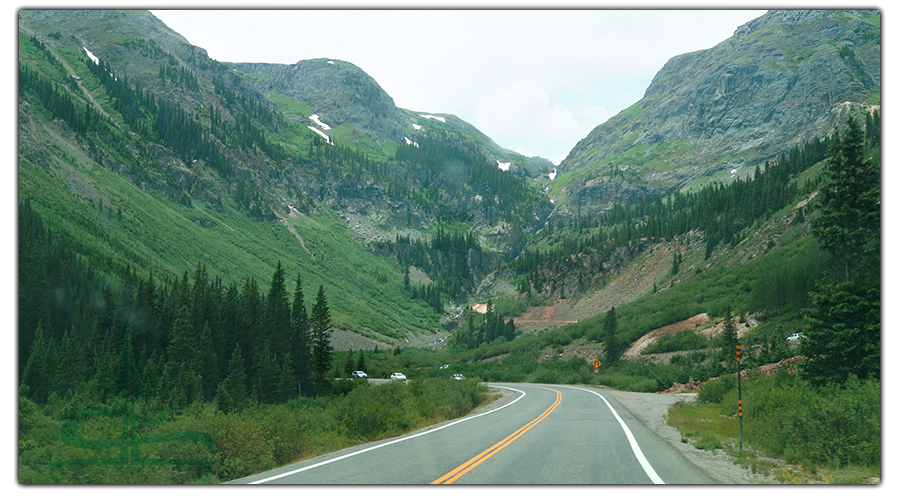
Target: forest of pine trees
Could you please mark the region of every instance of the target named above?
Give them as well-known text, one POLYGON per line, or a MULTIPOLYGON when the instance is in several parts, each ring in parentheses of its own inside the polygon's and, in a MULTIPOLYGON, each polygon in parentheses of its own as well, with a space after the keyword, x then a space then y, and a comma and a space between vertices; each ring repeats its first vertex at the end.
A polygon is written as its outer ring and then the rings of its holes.
POLYGON ((177 410, 196 401, 218 401, 222 410, 238 410, 250 402, 279 403, 299 395, 310 396, 328 393, 331 362, 329 305, 321 285, 309 312, 303 295, 302 276, 291 291, 280 261, 277 265, 269 291, 262 291, 253 277, 226 286, 219 277, 210 276, 201 262, 190 277, 186 271, 180 279, 162 282, 151 272, 142 276, 131 269, 101 271, 80 248, 73 248, 65 234, 50 231, 25 199, 19 205, 19 375, 21 395, 43 404, 50 398, 90 397, 100 403, 105 397, 121 395, 150 398, 167 410, 177 410))
MULTIPOLYGON (((646 239, 670 240, 693 231, 701 231, 706 242, 706 259, 719 244, 734 245, 743 239, 745 231, 758 221, 767 219, 790 203, 799 195, 811 192, 816 181, 800 186, 790 182, 798 174, 826 158, 832 141, 824 138, 796 147, 773 163, 767 162, 764 169, 757 168, 753 176, 746 179, 737 179, 727 184, 715 183, 694 192, 675 191, 669 196, 652 200, 645 196, 632 206, 617 204, 608 212, 596 218, 579 216, 570 221, 557 221, 555 226, 548 222, 545 234, 565 234, 556 245, 546 250, 526 249, 508 265, 521 276, 519 291, 524 293, 533 288, 540 293, 550 286, 554 276, 585 276, 599 274, 615 248, 631 248, 639 241, 646 239)), ((876 110, 875 116, 869 118, 870 128, 875 131, 880 120, 876 110)), ((873 141, 880 137, 874 133, 865 135, 873 141)))

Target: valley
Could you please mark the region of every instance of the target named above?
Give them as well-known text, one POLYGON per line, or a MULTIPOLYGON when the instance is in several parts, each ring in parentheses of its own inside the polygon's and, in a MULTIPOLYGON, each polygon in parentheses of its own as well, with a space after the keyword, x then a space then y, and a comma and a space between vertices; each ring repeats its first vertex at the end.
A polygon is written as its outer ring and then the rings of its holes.
MULTIPOLYGON (((880 474, 879 411, 803 416, 786 411, 799 394, 814 401, 834 392, 838 406, 880 406, 881 354, 881 20, 879 11, 769 11, 711 49, 672 58, 659 72, 641 100, 592 130, 559 165, 507 149, 448 112, 402 110, 371 76, 350 62, 324 58, 286 64, 217 62, 146 11, 23 10, 18 18, 18 362, 20 483, 51 483, 46 463, 87 458, 59 439, 62 427, 88 408, 160 412, 165 433, 196 429, 216 442, 205 451, 160 444, 153 453, 183 456, 196 452, 216 462, 215 481, 225 481, 367 441, 395 436, 464 415, 491 401, 484 384, 499 382, 600 387, 625 394, 691 392, 671 413, 693 415, 681 426, 682 444, 727 452, 755 468, 759 456, 831 470, 861 467, 867 479, 880 474), (737 366, 732 344, 740 341, 752 398, 747 398, 753 455, 736 450, 732 431, 737 366), (369 387, 345 379, 355 369, 381 380, 402 371, 412 382, 369 387), (832 424, 861 431, 803 441, 832 424), (784 359, 796 359, 798 369, 765 376, 784 359), (456 385, 440 367, 447 365, 467 378, 456 385), (809 336, 800 343, 785 340, 796 331, 809 336), (842 444, 864 442, 850 453, 842 444)), ((199 482, 199 469, 171 464, 135 475, 135 483, 199 482)), ((81 466, 84 482, 131 482, 118 470, 81 466)), ((114 418, 97 417, 84 426, 92 439, 111 439, 114 418)))

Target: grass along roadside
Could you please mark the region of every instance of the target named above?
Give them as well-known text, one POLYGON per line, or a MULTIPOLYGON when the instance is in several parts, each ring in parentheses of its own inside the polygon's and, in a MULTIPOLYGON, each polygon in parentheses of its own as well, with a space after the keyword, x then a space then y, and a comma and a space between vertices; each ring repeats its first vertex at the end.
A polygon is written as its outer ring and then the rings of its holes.
POLYGON ((744 414, 742 447, 739 436, 741 423, 737 414, 737 393, 733 376, 710 381, 701 389, 696 402, 675 404, 666 415, 666 423, 680 432, 682 441, 699 449, 730 454, 736 464, 757 473, 767 474, 775 484, 880 484, 880 382, 871 380, 861 381, 852 380, 843 386, 811 387, 794 374, 780 372, 775 375, 750 377, 744 382, 743 399, 744 414))

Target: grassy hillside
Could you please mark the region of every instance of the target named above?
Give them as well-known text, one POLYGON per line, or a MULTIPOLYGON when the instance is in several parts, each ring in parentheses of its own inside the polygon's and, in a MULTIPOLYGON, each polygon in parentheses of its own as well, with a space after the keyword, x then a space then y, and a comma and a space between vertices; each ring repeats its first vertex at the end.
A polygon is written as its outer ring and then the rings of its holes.
POLYGON ((221 277, 224 283, 239 283, 247 277, 255 277, 265 290, 279 260, 292 282, 300 274, 307 287, 322 285, 333 304, 335 326, 363 333, 375 333, 402 339, 409 332, 429 331, 437 326, 437 317, 425 307, 409 300, 403 285, 403 273, 393 262, 375 256, 350 235, 340 217, 324 208, 319 216, 301 216, 296 212, 278 214, 283 223, 262 223, 253 220, 224 201, 221 207, 212 207, 196 199, 189 208, 152 192, 143 192, 117 174, 95 163, 56 134, 48 124, 43 126, 52 156, 43 160, 43 165, 54 164, 59 168, 52 171, 24 158, 19 164, 19 197, 28 199, 53 229, 64 232, 79 242, 108 257, 112 265, 121 268, 131 266, 141 274, 153 272, 159 277, 176 278, 203 262, 212 276, 221 277))

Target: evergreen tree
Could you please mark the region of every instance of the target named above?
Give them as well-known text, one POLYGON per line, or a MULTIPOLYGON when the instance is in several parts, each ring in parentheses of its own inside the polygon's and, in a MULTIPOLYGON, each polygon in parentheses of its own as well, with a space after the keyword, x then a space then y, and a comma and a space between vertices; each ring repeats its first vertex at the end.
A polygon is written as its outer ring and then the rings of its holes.
POLYGON ((348 352, 344 365, 344 373, 343 377, 349 377, 354 370, 353 349, 352 351, 352 347, 348 352))
POLYGON ((244 370, 244 362, 240 346, 236 343, 228 365, 228 375, 220 385, 217 397, 218 406, 221 411, 228 413, 242 409, 247 399, 247 395, 246 378, 244 370))
POLYGON ((137 362, 135 358, 134 351, 130 329, 126 327, 124 337, 120 344, 120 351, 118 360, 113 375, 113 384, 108 391, 113 394, 119 394, 123 393, 129 399, 133 400, 139 397, 145 393, 145 381, 141 372, 139 371, 137 362))
POLYGON ((812 219, 813 233, 821 245, 839 264, 839 271, 824 278, 810 295, 813 307, 805 311, 809 328, 800 345, 800 352, 806 358, 801 365, 802 376, 817 386, 833 382, 842 383, 850 376, 880 378, 880 339, 881 333, 880 304, 880 170, 873 160, 878 154, 866 152, 864 135, 854 119, 850 119, 842 136, 835 132, 826 168, 826 179, 821 191, 818 215, 812 219))
POLYGON ((310 337, 309 320, 304 302, 304 297, 301 276, 298 275, 296 288, 291 311, 292 343, 292 357, 294 364, 294 372, 300 387, 300 391, 302 395, 312 394, 312 388, 310 382, 310 337))
POLYGON ((50 392, 50 383, 54 364, 52 344, 44 332, 43 323, 39 322, 34 335, 34 339, 28 359, 21 380, 21 384, 25 390, 21 392, 28 395, 36 402, 41 403, 46 402, 50 392))
POLYGON ((730 309, 726 316, 723 329, 720 340, 721 349, 719 358, 726 362, 729 367, 736 366, 736 346, 738 345, 737 330, 730 309))
POLYGON ((821 190, 818 216, 812 221, 813 233, 822 247, 839 260, 843 268, 843 280, 866 279, 880 274, 880 175, 877 167, 864 149, 863 134, 855 120, 851 118, 848 122, 846 132, 842 138, 837 130, 832 140, 832 148, 825 168, 826 181, 821 190))
POLYGON ((291 324, 291 315, 290 302, 285 283, 285 274, 280 260, 272 277, 271 287, 266 302, 266 332, 271 342, 273 351, 282 356, 290 350, 291 324))
POLYGON ((278 377, 280 369, 276 355, 272 350, 268 341, 264 341, 262 347, 256 351, 255 355, 254 370, 255 375, 253 393, 258 402, 264 404, 271 404, 276 402, 278 377))
MULTIPOLYGON (((360 350, 359 357, 356 366, 356 370, 362 371, 365 372, 366 370, 366 364, 364 352, 366 352, 362 350, 360 350)), ((376 348, 377 350, 377 345, 376 348)))
POLYGON ((617 330, 617 320, 615 308, 613 306, 604 318, 603 331, 603 338, 605 355, 609 363, 613 363, 619 360, 623 352, 622 345, 616 338, 617 330))
POLYGON ((327 390, 327 378, 331 363, 333 349, 331 345, 331 318, 323 287, 320 285, 315 304, 312 309, 310 321, 311 361, 311 373, 315 389, 317 394, 324 394, 327 390))

